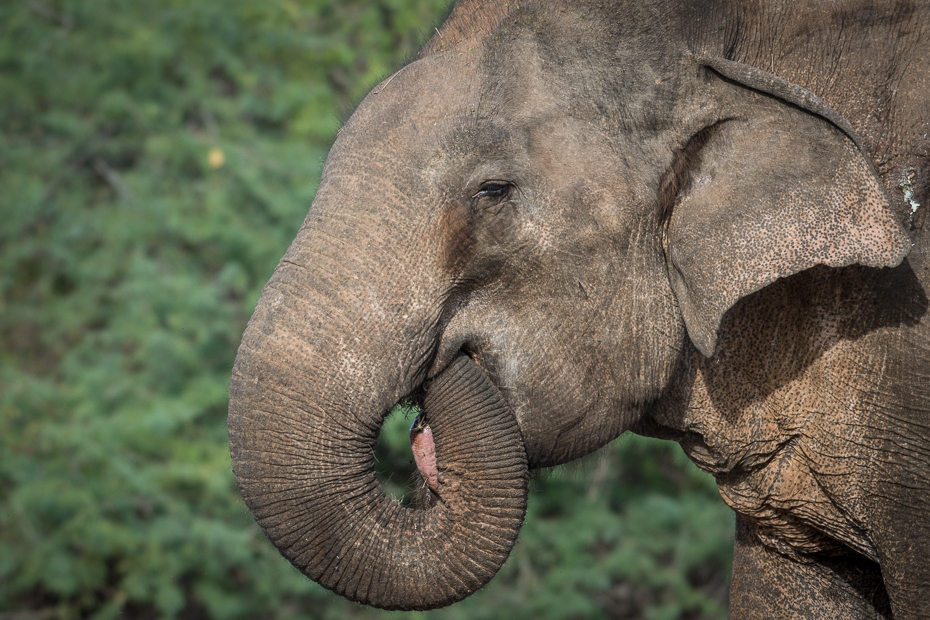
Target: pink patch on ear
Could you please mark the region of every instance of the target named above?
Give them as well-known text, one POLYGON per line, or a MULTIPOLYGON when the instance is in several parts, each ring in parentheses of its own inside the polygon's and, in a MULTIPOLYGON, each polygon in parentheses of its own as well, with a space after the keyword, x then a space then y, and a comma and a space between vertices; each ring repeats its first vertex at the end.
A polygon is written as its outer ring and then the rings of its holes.
POLYGON ((412 428, 410 434, 411 448, 419 471, 427 485, 433 492, 438 492, 438 470, 436 461, 435 448, 432 431, 429 424, 419 429, 412 428))

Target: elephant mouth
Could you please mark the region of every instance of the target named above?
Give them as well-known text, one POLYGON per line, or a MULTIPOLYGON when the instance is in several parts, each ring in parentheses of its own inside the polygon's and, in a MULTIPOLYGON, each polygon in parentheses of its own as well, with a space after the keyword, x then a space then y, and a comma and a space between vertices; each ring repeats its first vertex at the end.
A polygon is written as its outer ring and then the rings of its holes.
POLYGON ((422 481, 429 493, 428 497, 439 494, 438 469, 436 458, 435 445, 432 429, 424 413, 420 413, 416 418, 410 428, 409 435, 411 450, 414 456, 416 466, 422 481))
POLYGON ((410 452, 413 456, 416 469, 412 483, 414 497, 410 503, 418 508, 427 508, 441 500, 439 472, 440 467, 437 461, 436 439, 430 421, 430 416, 426 411, 423 403, 426 386, 445 371, 460 358, 468 358, 492 385, 497 385, 496 374, 488 363, 486 356, 482 354, 483 347, 465 345, 458 352, 455 358, 438 372, 431 373, 431 379, 417 389, 415 393, 401 400, 397 406, 414 403, 418 412, 407 430, 410 452))
POLYGON ((419 411, 409 428, 410 448, 423 481, 434 493, 439 489, 435 471, 435 444, 431 426, 423 405, 423 397, 426 386, 438 376, 445 372, 460 358, 468 358, 492 384, 500 390, 500 382, 496 367, 489 354, 490 343, 482 339, 472 338, 466 341, 458 341, 449 346, 442 342, 436 355, 431 369, 427 374, 428 379, 411 394, 401 400, 398 404, 405 402, 416 402, 419 411))

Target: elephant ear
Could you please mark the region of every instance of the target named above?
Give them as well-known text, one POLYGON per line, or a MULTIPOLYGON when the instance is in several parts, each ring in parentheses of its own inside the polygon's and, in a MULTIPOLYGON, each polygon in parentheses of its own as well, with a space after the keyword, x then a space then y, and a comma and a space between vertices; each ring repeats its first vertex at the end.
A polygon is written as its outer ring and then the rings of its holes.
POLYGON ((856 263, 874 267, 898 266, 911 247, 908 236, 896 217, 876 173, 850 124, 811 92, 762 71, 731 61, 699 58, 698 63, 712 70, 724 93, 723 104, 728 116, 695 135, 679 155, 669 214, 665 218, 664 243, 671 285, 678 301, 689 336, 701 354, 712 356, 722 315, 740 299, 777 280, 820 264, 836 268, 856 263))

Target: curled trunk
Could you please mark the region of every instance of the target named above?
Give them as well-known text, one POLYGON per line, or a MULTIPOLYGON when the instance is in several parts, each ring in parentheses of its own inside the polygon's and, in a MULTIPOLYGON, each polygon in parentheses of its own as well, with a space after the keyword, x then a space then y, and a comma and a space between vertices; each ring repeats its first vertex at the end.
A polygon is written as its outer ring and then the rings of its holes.
POLYGON ((528 478, 526 457, 516 420, 487 376, 468 357, 460 356, 427 386, 423 404, 435 438, 439 483, 439 500, 426 510, 407 509, 385 495, 374 473, 374 448, 381 423, 365 423, 366 417, 348 412, 318 413, 329 410, 328 403, 308 408, 272 382, 252 352, 243 347, 238 358, 231 388, 229 431, 233 467, 242 494, 261 527, 285 557, 314 581, 352 600, 387 609, 427 609, 442 606, 464 598, 488 582, 504 562, 513 545, 525 514, 528 478))

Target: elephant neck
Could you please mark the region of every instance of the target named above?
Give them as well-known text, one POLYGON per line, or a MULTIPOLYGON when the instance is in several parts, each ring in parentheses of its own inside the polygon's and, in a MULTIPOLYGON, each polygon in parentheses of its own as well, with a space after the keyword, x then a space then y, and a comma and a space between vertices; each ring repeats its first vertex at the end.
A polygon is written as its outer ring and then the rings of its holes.
POLYGON ((864 464, 880 435, 881 415, 887 415, 888 394, 895 391, 895 371, 887 364, 897 341, 916 323, 913 315, 883 288, 908 289, 908 265, 892 270, 876 270, 855 266, 843 269, 816 268, 777 283, 741 301, 724 319, 715 355, 707 359, 690 346, 668 396, 638 432, 678 441, 697 467, 715 476, 723 500, 756 528, 763 542, 785 554, 831 553, 846 545, 875 560, 878 555, 863 524, 869 520, 860 498, 867 496, 872 473, 864 464))

